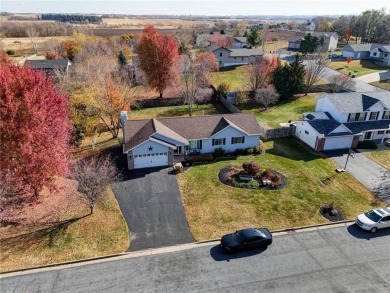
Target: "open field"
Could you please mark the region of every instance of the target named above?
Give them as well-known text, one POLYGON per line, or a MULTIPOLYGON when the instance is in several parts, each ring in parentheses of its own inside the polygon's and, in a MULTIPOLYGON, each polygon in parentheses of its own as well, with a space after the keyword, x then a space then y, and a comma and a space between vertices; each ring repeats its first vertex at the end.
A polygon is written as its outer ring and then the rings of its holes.
POLYGON ((372 62, 368 60, 353 60, 348 64, 346 60, 342 60, 344 61, 333 61, 328 64, 328 67, 345 74, 351 73, 351 75, 361 76, 367 74, 376 72, 386 70, 386 67, 383 67, 379 66, 372 62))
POLYGON ((1 265, 0 270, 5 271, 25 268, 54 263, 93 257, 123 252, 128 248, 129 238, 127 226, 111 188, 107 188, 107 196, 105 200, 95 206, 94 214, 90 215, 88 206, 80 199, 75 181, 58 177, 57 182, 57 190, 51 192, 47 190, 42 193, 38 202, 16 210, 23 219, 19 226, 9 226, 0 228, 1 251, 0 256, 1 265))
MULTIPOLYGON (((17 55, 27 55, 33 52, 33 44, 31 38, 2 38, 0 41, 2 49, 5 51, 10 50, 14 50, 17 55)), ((56 41, 61 41, 68 40, 72 37, 66 36, 57 36, 55 37, 33 37, 33 41, 37 47, 37 52, 43 53, 46 42, 55 40, 56 41)))
POLYGON ((308 96, 303 96, 291 101, 281 102, 277 104, 272 106, 265 112, 262 105, 254 104, 248 104, 237 106, 243 113, 248 112, 253 113, 256 117, 260 125, 266 128, 275 128, 280 127, 280 123, 291 121, 298 120, 302 117, 302 112, 311 112, 315 110, 316 101, 315 97, 321 95, 321 93, 317 93, 313 94, 309 94, 308 96))
POLYGON ((271 230, 329 222, 318 213, 321 205, 333 202, 342 209, 348 219, 352 219, 361 212, 372 208, 374 204, 386 205, 378 199, 373 197, 369 191, 351 176, 346 173, 335 174, 335 164, 331 160, 310 152, 294 139, 280 139, 265 143, 266 154, 258 156, 242 156, 234 160, 194 166, 177 176, 190 229, 195 239, 200 240, 222 237, 222 235, 243 227, 267 227, 271 230), (221 183, 218 178, 219 171, 226 166, 239 166, 248 161, 255 161, 263 168, 271 168, 285 175, 287 179, 287 185, 283 190, 268 191, 252 190, 236 188, 221 183), (325 179, 330 177, 329 182, 325 179))
POLYGON ((130 18, 103 18, 103 25, 112 26, 117 26, 119 25, 127 27, 142 28, 146 25, 150 24, 155 26, 157 28, 179 28, 181 27, 186 28, 190 28, 200 26, 206 27, 205 28, 214 26, 215 22, 206 20, 193 20, 171 19, 166 19, 144 18, 136 18, 138 19, 133 18, 129 19, 130 18))
POLYGON ((376 162, 385 168, 389 170, 390 170, 390 150, 381 150, 383 151, 364 152, 364 156, 365 155, 372 160, 376 162))

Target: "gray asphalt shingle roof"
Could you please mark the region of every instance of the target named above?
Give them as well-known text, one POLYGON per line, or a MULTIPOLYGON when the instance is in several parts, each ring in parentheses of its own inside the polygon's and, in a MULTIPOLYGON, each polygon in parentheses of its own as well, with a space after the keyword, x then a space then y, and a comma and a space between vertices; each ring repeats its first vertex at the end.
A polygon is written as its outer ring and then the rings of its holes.
POLYGON ((151 135, 157 132, 179 141, 183 139, 191 140, 194 139, 203 139, 208 138, 230 125, 237 128, 241 129, 250 135, 260 135, 261 129, 255 116, 249 113, 238 113, 236 114, 230 114, 206 116, 181 117, 171 118, 132 120, 125 121, 124 130, 124 150, 125 152, 147 140, 148 140, 151 135))
POLYGON ((390 129, 390 120, 377 120, 375 121, 353 122, 345 123, 344 124, 347 128, 351 130, 353 135, 354 134, 361 133, 361 132, 371 130, 386 129, 390 129))
POLYGON ((386 53, 390 53, 390 45, 386 46, 383 46, 378 48, 379 51, 382 52, 386 53))
POLYGON ((71 65, 72 63, 67 59, 61 59, 59 60, 26 60, 24 64, 24 67, 29 67, 39 69, 46 69, 63 68, 67 68, 68 64, 71 65))
POLYGON ((231 53, 230 54, 231 57, 241 57, 258 56, 263 55, 263 53, 262 49, 247 49, 243 48, 245 49, 230 49, 231 53))
POLYGON ((341 113, 357 113, 365 111, 373 105, 380 101, 390 110, 390 93, 386 91, 381 92, 375 92, 359 93, 355 92, 343 93, 325 94, 318 99, 328 98, 338 110, 341 113))
POLYGON ((360 52, 365 52, 370 51, 374 49, 385 45, 381 44, 375 43, 367 43, 365 44, 352 44, 348 45, 343 48, 343 51, 360 52))

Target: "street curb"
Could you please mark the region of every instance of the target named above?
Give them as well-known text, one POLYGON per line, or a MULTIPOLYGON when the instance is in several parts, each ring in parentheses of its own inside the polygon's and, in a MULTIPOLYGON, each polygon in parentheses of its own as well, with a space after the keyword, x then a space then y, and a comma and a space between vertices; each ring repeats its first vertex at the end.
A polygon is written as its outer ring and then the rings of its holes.
MULTIPOLYGON (((68 267, 72 267, 109 261, 148 256, 172 252, 182 251, 199 247, 208 246, 212 243, 219 244, 220 238, 211 239, 173 246, 142 250, 138 251, 121 253, 96 257, 77 260, 52 264, 8 271, 0 272, 0 279, 2 278, 31 273, 43 271, 53 268, 54 269, 65 266, 68 267)), ((335 222, 322 224, 305 226, 294 227, 285 229, 270 231, 275 236, 280 236, 294 233, 305 232, 344 226, 355 222, 352 220, 346 220, 335 222)))

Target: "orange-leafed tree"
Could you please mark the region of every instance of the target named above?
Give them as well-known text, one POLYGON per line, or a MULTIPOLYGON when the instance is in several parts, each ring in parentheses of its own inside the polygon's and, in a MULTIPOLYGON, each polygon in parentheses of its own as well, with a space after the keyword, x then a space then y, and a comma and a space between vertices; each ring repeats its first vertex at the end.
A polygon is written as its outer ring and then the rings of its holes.
POLYGON ((350 39, 352 35, 352 30, 348 27, 347 27, 344 32, 344 37, 348 45, 350 39))
POLYGON ((76 55, 80 50, 81 48, 81 44, 75 41, 71 40, 69 40, 61 42, 62 54, 63 57, 68 59, 73 62, 76 55))
POLYGON ((136 51, 138 55, 140 64, 139 65, 141 70, 143 71, 149 86, 159 92, 160 98, 162 98, 164 90, 170 85, 175 83, 179 75, 178 72, 179 55, 178 50, 178 45, 176 41, 173 37, 163 35, 158 32, 153 25, 149 25, 144 28, 137 42, 136 51))
POLYGON ((36 199, 43 186, 50 186, 54 176, 63 175, 67 172, 70 149, 69 145, 71 129, 71 124, 69 118, 69 109, 68 98, 59 92, 55 87, 51 79, 42 73, 30 68, 19 67, 2 60, 0 67, 0 129, 1 141, 0 156, 1 160, 0 177, 1 192, 0 197, 0 221, 6 217, 7 207, 36 199))

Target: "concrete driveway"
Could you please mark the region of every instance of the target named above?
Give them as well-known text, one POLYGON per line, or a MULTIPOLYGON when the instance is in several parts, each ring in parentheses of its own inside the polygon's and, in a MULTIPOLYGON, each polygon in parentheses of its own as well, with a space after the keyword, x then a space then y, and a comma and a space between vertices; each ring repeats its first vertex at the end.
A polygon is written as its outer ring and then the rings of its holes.
POLYGON ((152 168, 154 169, 130 170, 128 180, 114 184, 112 188, 115 195, 119 203, 121 210, 129 228, 130 238, 130 246, 128 251, 133 251, 174 245, 193 242, 194 240, 189 230, 183 207, 180 193, 175 175, 170 175, 167 168, 160 169, 152 168))
POLYGON ((379 81, 388 80, 390 79, 390 72, 388 69, 387 71, 377 72, 369 74, 363 75, 357 78, 357 80, 359 80, 363 81, 367 83, 375 82, 379 81))
MULTIPOLYGON (((354 177, 370 190, 371 190, 378 196, 390 203, 390 171, 379 165, 375 162, 365 156, 364 154, 357 151, 354 158, 349 157, 348 163, 346 168, 346 172, 350 173, 354 177)), ((332 160, 342 168, 344 168, 347 158, 348 150, 337 150, 333 151, 329 151, 323 153, 332 160)))

